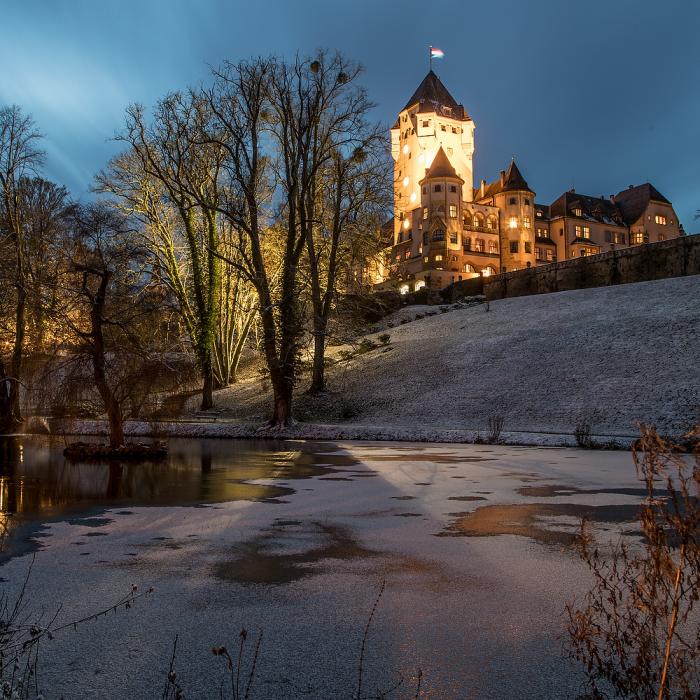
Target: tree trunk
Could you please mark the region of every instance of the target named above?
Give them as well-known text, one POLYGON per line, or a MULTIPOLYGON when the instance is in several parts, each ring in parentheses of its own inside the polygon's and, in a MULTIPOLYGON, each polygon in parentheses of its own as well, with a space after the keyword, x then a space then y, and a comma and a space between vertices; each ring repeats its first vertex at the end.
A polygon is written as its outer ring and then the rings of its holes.
POLYGON ((214 405, 213 397, 214 381, 214 374, 211 354, 210 352, 204 357, 202 370, 203 378, 202 400, 200 410, 204 411, 212 409, 214 405))
POLYGON ((100 283, 98 291, 91 303, 91 335, 92 345, 90 351, 92 359, 95 384, 102 399, 109 423, 110 431, 110 447, 115 448, 124 445, 123 420, 121 406, 110 386, 107 379, 105 349, 102 325, 108 285, 112 275, 108 270, 100 274, 100 283))
POLYGON ((312 379, 311 385, 308 393, 315 394, 325 391, 325 333, 326 323, 321 319, 315 316, 314 321, 314 349, 312 379))
POLYGON ((280 428, 289 426, 291 423, 291 418, 293 391, 292 385, 281 374, 276 372, 271 375, 273 387, 274 403, 272 416, 269 422, 270 427, 275 427, 280 428))
POLYGON ((15 432, 12 423, 11 398, 11 379, 7 377, 5 370, 4 364, 0 358, 0 434, 15 432))
POLYGON ((15 431, 22 421, 20 401, 20 382, 22 370, 26 324, 26 291, 24 283, 24 262, 22 253, 18 241, 17 264, 17 301, 15 319, 15 335, 10 364, 10 375, 12 379, 9 383, 9 426, 11 431, 15 431))

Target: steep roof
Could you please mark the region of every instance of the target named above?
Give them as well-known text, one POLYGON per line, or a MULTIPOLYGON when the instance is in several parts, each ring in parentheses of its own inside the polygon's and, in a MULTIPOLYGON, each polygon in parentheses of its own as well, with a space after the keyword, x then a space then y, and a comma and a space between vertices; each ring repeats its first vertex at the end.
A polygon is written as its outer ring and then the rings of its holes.
POLYGON ((442 146, 441 145, 432 162, 430 167, 426 172, 425 178, 438 178, 443 177, 456 178, 462 180, 457 174, 442 146))
MULTIPOLYGON (((507 171, 502 171, 502 176, 486 186, 483 198, 490 197, 496 194, 507 191, 526 191, 534 193, 530 188, 513 159, 508 167, 507 171)), ((474 199, 482 199, 480 188, 474 188, 474 199)))
POLYGON ((448 116, 466 121, 470 118, 462 105, 458 104, 434 72, 430 70, 411 97, 403 109, 405 110, 416 104, 419 104, 419 112, 435 112, 444 116, 448 116))
POLYGON ((648 182, 638 186, 631 186, 614 196, 614 200, 621 212, 624 220, 626 224, 630 225, 636 222, 645 211, 650 201, 654 201, 666 204, 671 204, 652 184, 648 182))
POLYGON ((622 214, 617 204, 609 199, 584 195, 571 190, 562 194, 550 207, 551 218, 572 216, 575 209, 581 209, 581 219, 596 221, 612 225, 622 226, 623 222, 622 214))

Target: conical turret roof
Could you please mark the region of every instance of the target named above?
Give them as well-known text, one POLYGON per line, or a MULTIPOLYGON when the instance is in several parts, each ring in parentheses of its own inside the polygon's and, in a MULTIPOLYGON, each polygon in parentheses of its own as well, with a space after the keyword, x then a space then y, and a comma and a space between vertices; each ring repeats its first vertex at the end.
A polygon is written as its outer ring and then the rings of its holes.
POLYGON ((444 177, 461 179, 457 174, 442 146, 441 145, 433 160, 430 167, 426 173, 425 178, 437 178, 444 177))
POLYGON ((458 119, 465 120, 469 119, 464 107, 455 100, 434 72, 430 70, 411 97, 403 109, 405 110, 416 104, 419 104, 419 112, 435 112, 458 119))
POLYGON ((506 170, 502 191, 515 190, 522 190, 531 191, 528 184, 522 175, 516 164, 514 159, 513 159, 507 171, 506 170))

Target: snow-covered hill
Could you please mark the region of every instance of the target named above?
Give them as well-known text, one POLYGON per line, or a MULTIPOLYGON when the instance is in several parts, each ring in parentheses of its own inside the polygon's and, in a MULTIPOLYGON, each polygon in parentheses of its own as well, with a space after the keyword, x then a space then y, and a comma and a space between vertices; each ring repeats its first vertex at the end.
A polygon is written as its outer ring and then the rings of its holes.
MULTIPOLYGON (((432 315, 389 327, 390 343, 336 364, 329 372, 329 394, 316 399, 302 395, 306 378, 302 376, 296 408, 300 419, 316 423, 423 429, 486 429, 490 416, 503 416, 505 431, 572 432, 577 423, 589 421, 597 433, 634 434, 636 421, 655 423, 660 429, 677 431, 688 427, 695 419, 700 401, 700 276, 508 299, 442 313, 437 306, 430 309, 432 315)), ((227 417, 262 421, 271 401, 264 381, 251 379, 218 394, 217 402, 227 417)), ((418 307, 412 315, 411 308, 400 311, 401 319, 426 314, 426 307, 418 307)), ((339 358, 339 349, 333 349, 330 356, 339 358)), ((368 336, 376 341, 379 334, 368 336)))

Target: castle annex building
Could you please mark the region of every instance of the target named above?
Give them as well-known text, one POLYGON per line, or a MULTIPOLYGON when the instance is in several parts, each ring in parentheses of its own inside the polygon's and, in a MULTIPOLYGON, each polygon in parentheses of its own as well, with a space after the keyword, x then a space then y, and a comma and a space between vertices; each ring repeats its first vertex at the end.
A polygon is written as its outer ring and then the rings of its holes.
POLYGON ((488 275, 675 237, 683 233, 671 203, 650 183, 634 186, 606 199, 567 191, 549 205, 535 203, 535 195, 514 160, 493 182, 482 181, 474 188, 473 157, 475 146, 475 125, 463 106, 456 102, 432 69, 405 105, 391 131, 395 183, 393 233, 384 263, 375 272, 375 282, 400 288, 403 293, 424 287, 440 289, 456 281, 480 275, 488 275))

